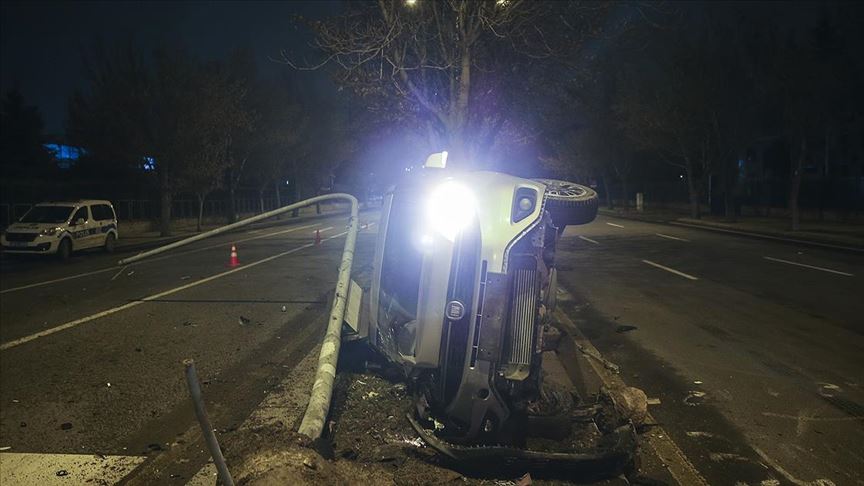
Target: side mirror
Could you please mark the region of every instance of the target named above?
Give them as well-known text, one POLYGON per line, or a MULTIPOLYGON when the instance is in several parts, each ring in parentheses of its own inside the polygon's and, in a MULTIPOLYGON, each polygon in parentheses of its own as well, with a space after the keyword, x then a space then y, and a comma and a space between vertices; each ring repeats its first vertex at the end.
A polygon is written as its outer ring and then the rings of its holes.
POLYGON ((74 225, 77 226, 85 224, 86 220, 83 218, 79 218, 75 221, 74 225))

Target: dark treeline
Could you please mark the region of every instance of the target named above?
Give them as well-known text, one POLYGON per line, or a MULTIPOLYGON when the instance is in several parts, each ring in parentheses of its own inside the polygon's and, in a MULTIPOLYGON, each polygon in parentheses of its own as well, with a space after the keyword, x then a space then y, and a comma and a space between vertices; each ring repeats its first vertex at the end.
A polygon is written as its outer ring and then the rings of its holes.
POLYGON ((43 151, 40 115, 14 92, 3 100, 2 173, 4 188, 30 181, 100 180, 130 197, 159 200, 163 232, 169 232, 171 199, 195 197, 199 204, 199 220, 206 200, 216 196, 229 202, 226 217, 235 218, 237 192, 304 198, 325 188, 350 190, 360 195, 375 190, 432 151, 448 150, 456 167, 496 169, 530 176, 549 175, 596 183, 610 205, 628 202, 636 191, 647 193, 648 200, 689 203, 691 216, 698 217, 707 205, 733 219, 742 204, 787 207, 793 229, 799 225, 801 199, 811 208, 861 211, 864 198, 864 114, 862 89, 863 9, 855 2, 777 4, 773 2, 540 2, 527 0, 412 2, 348 2, 340 15, 314 21, 295 17, 293 23, 313 34, 312 49, 319 57, 297 56, 290 45, 283 50, 284 78, 262 79, 249 52, 238 50, 219 61, 201 61, 175 45, 147 53, 129 45, 91 49, 85 57, 90 74, 88 88, 71 98, 65 142, 87 149, 73 170, 59 171, 43 151), (337 89, 326 106, 312 101, 297 84, 312 69, 330 73, 337 89))

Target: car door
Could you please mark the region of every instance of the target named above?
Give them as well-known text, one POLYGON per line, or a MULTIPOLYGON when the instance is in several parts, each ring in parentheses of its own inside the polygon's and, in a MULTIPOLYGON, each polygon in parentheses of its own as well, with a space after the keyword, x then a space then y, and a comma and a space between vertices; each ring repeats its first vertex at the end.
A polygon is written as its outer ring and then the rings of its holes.
POLYGON ((70 222, 70 232, 72 235, 75 250, 93 247, 96 236, 94 229, 98 232, 93 219, 89 214, 89 210, 88 206, 81 206, 74 214, 70 222))
POLYGON ((105 204, 96 204, 91 206, 90 207, 90 212, 93 220, 95 221, 96 231, 94 246, 100 246, 104 245, 106 236, 111 229, 116 229, 115 214, 111 207, 105 204))

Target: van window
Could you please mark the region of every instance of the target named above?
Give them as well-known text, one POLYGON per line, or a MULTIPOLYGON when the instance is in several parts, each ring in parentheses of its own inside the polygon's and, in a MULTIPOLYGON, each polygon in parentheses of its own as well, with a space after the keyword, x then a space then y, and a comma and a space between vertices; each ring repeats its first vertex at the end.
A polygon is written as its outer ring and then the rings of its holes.
POLYGON ((417 238, 421 235, 422 203, 418 190, 408 190, 395 193, 391 203, 391 208, 387 224, 387 231, 381 269, 379 302, 387 322, 397 321, 401 323, 416 319, 423 255, 417 245, 417 238))
POLYGON ((85 206, 76 211, 74 215, 71 220, 71 223, 74 224, 80 219, 82 219, 86 221, 89 219, 88 216, 87 207, 85 206))
POLYGON ((63 223, 67 222, 74 208, 67 206, 33 206, 19 221, 23 223, 63 223))
POLYGON ((100 204, 91 206, 91 212, 95 220, 99 221, 114 220, 115 218, 114 213, 111 207, 107 205, 103 204, 100 204))

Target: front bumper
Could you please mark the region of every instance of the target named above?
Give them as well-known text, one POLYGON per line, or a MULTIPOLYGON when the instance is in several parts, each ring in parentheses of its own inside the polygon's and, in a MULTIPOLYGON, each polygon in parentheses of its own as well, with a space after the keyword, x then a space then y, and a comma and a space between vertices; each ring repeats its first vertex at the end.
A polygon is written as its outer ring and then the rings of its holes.
POLYGON ((446 442, 435 435, 434 431, 423 428, 410 414, 407 418, 414 429, 425 443, 451 461, 454 467, 469 474, 488 474, 492 470, 497 475, 518 475, 528 472, 535 478, 578 478, 582 481, 593 481, 617 476, 631 470, 635 462, 638 442, 635 428, 630 424, 620 426, 602 437, 600 441, 592 447, 571 453, 537 451, 497 445, 491 446, 463 446, 446 442))
POLYGON ((4 253, 17 254, 51 254, 56 253, 60 241, 53 237, 47 237, 37 236, 31 241, 10 241, 4 234, 0 239, 0 244, 4 253))

